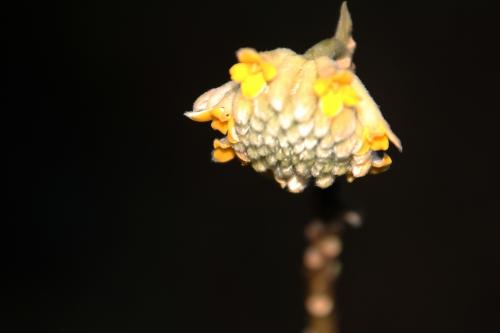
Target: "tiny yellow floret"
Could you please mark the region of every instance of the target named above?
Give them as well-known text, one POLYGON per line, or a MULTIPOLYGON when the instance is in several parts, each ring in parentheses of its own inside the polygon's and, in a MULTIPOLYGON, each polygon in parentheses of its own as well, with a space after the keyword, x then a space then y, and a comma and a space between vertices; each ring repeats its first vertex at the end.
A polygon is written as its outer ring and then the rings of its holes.
POLYGON ((213 150, 212 155, 212 160, 215 162, 221 163, 225 163, 233 159, 234 159, 235 155, 234 150, 231 148, 224 149, 222 148, 218 148, 213 150))
POLYGON ((244 96, 251 99, 256 97, 263 91, 267 84, 277 76, 277 68, 272 64, 263 60, 259 53, 255 49, 245 48, 237 52, 238 63, 232 66, 229 71, 232 80, 241 84, 241 91, 244 96))
POLYGON ((319 96, 320 102, 320 107, 323 113, 329 117, 334 117, 342 110, 344 106, 351 107, 355 106, 359 101, 360 99, 351 85, 353 78, 352 72, 346 71, 340 71, 331 76, 320 78, 315 81, 313 88, 317 96, 319 96))

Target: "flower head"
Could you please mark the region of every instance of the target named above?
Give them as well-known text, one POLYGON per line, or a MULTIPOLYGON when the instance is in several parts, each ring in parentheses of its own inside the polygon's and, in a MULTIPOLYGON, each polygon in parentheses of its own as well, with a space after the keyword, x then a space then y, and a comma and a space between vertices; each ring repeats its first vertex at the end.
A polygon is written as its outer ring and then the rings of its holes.
POLYGON ((345 175, 350 182, 371 173, 379 173, 388 169, 392 162, 390 157, 385 152, 391 142, 401 150, 401 142, 392 131, 377 105, 362 82, 353 72, 352 57, 355 44, 352 38, 348 14, 344 5, 341 23, 335 37, 318 43, 302 55, 284 47, 261 53, 249 48, 240 49, 237 53, 238 62, 229 69, 232 81, 203 93, 194 103, 192 112, 185 113, 190 119, 200 122, 210 122, 213 129, 223 134, 222 138, 215 139, 213 143, 212 161, 222 164, 236 159, 251 166, 257 172, 270 172, 281 186, 295 193, 303 191, 312 179, 319 188, 326 188, 332 185, 336 178, 345 175))

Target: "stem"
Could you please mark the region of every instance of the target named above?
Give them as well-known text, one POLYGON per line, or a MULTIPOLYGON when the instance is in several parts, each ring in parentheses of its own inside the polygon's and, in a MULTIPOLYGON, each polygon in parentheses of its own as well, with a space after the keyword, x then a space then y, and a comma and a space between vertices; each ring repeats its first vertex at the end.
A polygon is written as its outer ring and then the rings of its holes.
POLYGON ((359 226, 361 222, 360 215, 353 211, 345 211, 340 218, 333 219, 328 223, 318 220, 311 222, 304 231, 309 242, 304 254, 304 264, 306 272, 307 288, 307 293, 305 303, 306 308, 309 318, 309 324, 305 331, 307 333, 339 333, 337 304, 336 293, 336 286, 341 270, 341 264, 339 259, 342 249, 341 237, 346 225, 359 226))
POLYGON ((306 307, 309 317, 309 326, 306 333, 338 333, 337 314, 335 300, 334 286, 340 271, 340 264, 337 259, 341 249, 339 232, 331 230, 332 228, 319 221, 315 221, 308 226, 306 230, 310 243, 305 252, 304 257, 304 263, 308 288, 306 299, 306 307))

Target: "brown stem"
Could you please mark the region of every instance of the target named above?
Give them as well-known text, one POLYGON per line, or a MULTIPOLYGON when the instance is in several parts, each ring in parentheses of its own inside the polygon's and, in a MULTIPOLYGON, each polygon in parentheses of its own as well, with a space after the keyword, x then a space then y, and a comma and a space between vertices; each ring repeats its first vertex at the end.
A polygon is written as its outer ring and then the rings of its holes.
POLYGON ((335 291, 335 287, 340 273, 341 267, 339 256, 342 250, 341 236, 346 223, 358 226, 360 222, 360 216, 356 213, 351 211, 343 214, 341 219, 336 219, 329 223, 325 223, 318 220, 314 221, 307 226, 305 231, 309 244, 304 253, 304 264, 306 273, 307 285, 307 292, 305 305, 309 318, 309 324, 305 331, 307 333, 339 333, 338 325, 337 310, 335 291))

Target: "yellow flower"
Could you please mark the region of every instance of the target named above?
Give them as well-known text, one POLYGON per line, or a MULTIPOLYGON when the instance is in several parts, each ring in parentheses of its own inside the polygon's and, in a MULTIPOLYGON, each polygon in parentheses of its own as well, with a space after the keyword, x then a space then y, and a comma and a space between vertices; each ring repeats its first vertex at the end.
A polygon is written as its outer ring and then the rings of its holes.
POLYGON ((235 157, 235 153, 231 146, 230 142, 228 142, 227 138, 220 139, 222 140, 216 139, 214 140, 213 145, 214 149, 212 153, 212 159, 214 162, 221 163, 225 163, 231 160, 235 157))
POLYGON ((198 122, 206 122, 211 121, 211 127, 215 130, 217 130, 224 134, 227 134, 229 129, 229 125, 234 126, 234 125, 231 121, 232 117, 230 113, 223 108, 218 107, 213 109, 207 109, 202 111, 194 112, 186 112, 185 115, 191 119, 198 122))
POLYGON ((224 163, 228 162, 233 159, 234 159, 235 155, 234 149, 230 148, 217 148, 213 150, 212 155, 212 160, 215 162, 220 163, 224 163))
POLYGON ((369 150, 376 151, 384 151, 388 150, 389 146, 389 140, 387 134, 384 134, 376 136, 372 135, 365 126, 363 134, 363 146, 354 154, 359 156, 366 154, 369 150))
POLYGON ((198 122, 207 122, 211 121, 211 127, 216 130, 227 136, 222 139, 215 139, 214 144, 213 142, 214 149, 212 153, 212 159, 214 162, 223 163, 230 161, 235 157, 235 153, 231 146, 239 141, 235 128, 234 120, 230 112, 221 107, 218 107, 213 109, 208 109, 196 112, 186 112, 185 115, 191 119, 198 122))
POLYGON ((268 62, 264 61, 257 51, 249 48, 239 49, 237 53, 238 63, 232 66, 229 71, 232 80, 241 83, 241 90, 243 95, 248 98, 253 98, 259 95, 263 91, 268 81, 269 82, 278 74, 275 66, 268 62))
POLYGON ((320 97, 320 108, 324 114, 330 117, 334 117, 341 111, 344 106, 354 106, 358 103, 360 99, 350 84, 352 83, 353 77, 352 73, 348 71, 339 71, 330 77, 317 79, 313 86, 315 93, 320 97))

